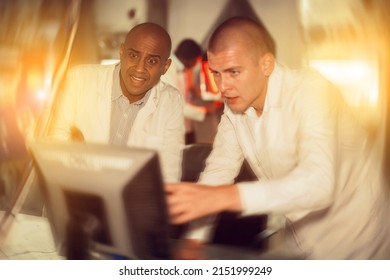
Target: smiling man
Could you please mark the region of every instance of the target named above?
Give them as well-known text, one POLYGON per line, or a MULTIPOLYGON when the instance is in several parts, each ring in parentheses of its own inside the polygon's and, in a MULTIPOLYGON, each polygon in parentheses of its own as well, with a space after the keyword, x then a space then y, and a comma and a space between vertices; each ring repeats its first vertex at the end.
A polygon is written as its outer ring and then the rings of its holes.
POLYGON ((136 26, 128 32, 125 41, 120 47, 120 63, 113 65, 80 65, 72 69, 68 74, 64 91, 61 95, 54 110, 54 118, 49 133, 50 138, 54 138, 62 140, 72 140, 124 146, 141 147, 155 149, 159 152, 164 180, 170 182, 179 181, 181 174, 181 153, 184 143, 184 130, 183 103, 181 95, 175 88, 161 81, 160 77, 165 74, 170 65, 171 39, 168 33, 159 25, 152 23, 143 23, 136 26))
POLYGON ((171 59, 169 58, 171 46, 171 42, 168 34, 164 32, 160 27, 154 24, 142 24, 133 28, 127 35, 124 43, 120 47, 120 83, 123 94, 127 97, 130 103, 138 101, 144 97, 149 90, 159 82, 160 78, 168 69, 171 63, 171 59))

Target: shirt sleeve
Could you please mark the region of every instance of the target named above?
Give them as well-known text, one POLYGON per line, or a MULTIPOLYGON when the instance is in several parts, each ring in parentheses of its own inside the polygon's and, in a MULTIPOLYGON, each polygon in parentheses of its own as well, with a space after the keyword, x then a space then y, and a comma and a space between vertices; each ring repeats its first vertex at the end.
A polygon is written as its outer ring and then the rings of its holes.
MULTIPOLYGON (((234 128, 231 121, 226 114, 224 114, 218 127, 218 131, 214 141, 212 152, 206 161, 206 166, 204 171, 202 172, 198 183, 212 186, 233 183, 235 178, 238 174, 244 159, 242 151, 238 143, 235 134, 234 128)), ((206 241, 210 239, 213 233, 216 216, 212 215, 207 217, 202 218, 190 223, 189 230, 186 235, 186 238, 206 241)))
POLYGON ((179 182, 181 177, 181 171, 182 153, 184 146, 184 135, 185 131, 184 127, 183 104, 182 98, 177 89, 169 88, 174 91, 169 99, 169 104, 166 104, 167 107, 163 116, 164 120, 160 122, 164 124, 163 141, 163 146, 160 150, 164 179, 167 182, 179 182))
POLYGON ((235 178, 239 172, 244 159, 243 153, 239 144, 238 143, 234 127, 231 120, 229 118, 225 112, 222 116, 214 142, 212 151, 206 162, 205 170, 200 175, 199 183, 209 185, 216 185, 229 184, 233 183, 235 178))

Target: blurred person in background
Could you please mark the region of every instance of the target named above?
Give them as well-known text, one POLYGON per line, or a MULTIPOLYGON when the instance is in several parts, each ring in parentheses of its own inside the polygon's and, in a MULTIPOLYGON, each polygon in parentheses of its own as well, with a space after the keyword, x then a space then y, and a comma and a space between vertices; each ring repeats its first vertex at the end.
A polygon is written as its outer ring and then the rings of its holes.
POLYGON ((171 50, 171 39, 168 33, 159 25, 152 23, 142 23, 131 29, 120 47, 120 63, 113 65, 80 65, 73 68, 68 73, 64 91, 54 109, 54 115, 49 134, 50 138, 72 141, 71 140, 100 143, 113 145, 150 148, 158 151, 161 161, 164 180, 168 182, 175 182, 180 180, 181 172, 181 154, 184 143, 184 123, 182 98, 178 90, 166 83, 160 81, 160 77, 165 74, 171 64, 170 54, 171 50))
POLYGON ((238 212, 243 216, 255 214, 276 214, 285 216, 285 226, 278 232, 284 237, 279 245, 287 254, 308 259, 390 259, 389 204, 380 161, 372 149, 367 133, 354 118, 340 93, 328 81, 312 70, 292 70, 275 61, 271 37, 265 28, 252 20, 241 18, 231 18, 220 25, 214 32, 209 42, 208 51, 209 66, 226 104, 211 154, 198 183, 167 184, 166 189, 171 221, 175 224, 191 222, 191 228, 186 238, 193 239, 195 247, 210 238, 215 214, 224 211, 238 212), (259 179, 253 182, 232 183, 245 158, 259 179))
POLYGON ((184 39, 179 43, 172 56, 172 63, 170 68, 166 74, 162 78, 162 80, 176 87, 182 94, 185 101, 184 107, 185 125, 185 143, 190 144, 195 143, 197 138, 195 130, 194 122, 200 122, 204 120, 206 112, 206 108, 202 106, 198 106, 200 99, 200 71, 199 66, 202 56, 202 49, 198 43, 191 39, 184 39))

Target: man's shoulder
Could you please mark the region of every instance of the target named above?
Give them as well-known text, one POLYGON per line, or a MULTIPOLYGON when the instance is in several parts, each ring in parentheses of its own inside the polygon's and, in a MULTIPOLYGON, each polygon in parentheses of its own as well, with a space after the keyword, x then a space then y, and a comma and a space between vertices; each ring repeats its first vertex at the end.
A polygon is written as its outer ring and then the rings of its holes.
POLYGON ((315 69, 311 67, 307 66, 303 66, 303 67, 297 69, 293 69, 285 70, 286 75, 290 81, 290 83, 292 83, 296 85, 300 85, 304 86, 308 85, 312 86, 312 84, 316 84, 329 85, 331 84, 331 82, 325 78, 322 74, 315 69))
POLYGON ((157 92, 162 93, 162 96, 164 96, 172 98, 180 97, 181 96, 179 90, 170 84, 162 80, 160 80, 155 87, 159 91, 157 92))
POLYGON ((110 65, 90 64, 80 64, 82 65, 78 65, 71 67, 69 72, 74 75, 98 75, 111 72, 115 70, 115 65, 110 65))
POLYGON ((297 102, 306 102, 307 98, 312 98, 319 95, 328 94, 337 91, 334 85, 316 70, 312 68, 307 66, 294 69, 295 68, 289 68, 285 66, 278 65, 278 75, 277 79, 275 79, 274 84, 275 86, 275 81, 280 84, 281 93, 280 93, 283 97, 284 103, 288 103, 294 100, 297 102))

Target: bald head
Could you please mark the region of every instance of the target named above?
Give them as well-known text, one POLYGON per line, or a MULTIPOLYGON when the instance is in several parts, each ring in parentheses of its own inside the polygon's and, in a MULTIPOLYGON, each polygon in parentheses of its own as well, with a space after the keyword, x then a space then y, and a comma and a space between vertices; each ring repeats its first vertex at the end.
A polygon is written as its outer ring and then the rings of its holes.
POLYGON ((143 23, 136 26, 128 32, 125 42, 120 45, 120 83, 122 92, 128 99, 131 103, 139 100, 143 98, 147 92, 159 82, 161 75, 165 74, 171 63, 170 55, 171 51, 171 40, 169 35, 164 28, 154 23, 143 23))
POLYGON ((244 45, 252 51, 255 51, 259 55, 269 52, 275 55, 275 44, 273 39, 264 26, 250 19, 241 17, 235 17, 227 20, 220 25, 213 33, 209 41, 208 51, 213 52, 217 52, 225 50, 233 45, 244 45))
POLYGON ((169 58, 171 51, 171 47, 172 45, 170 36, 166 30, 159 25, 151 22, 148 22, 137 25, 130 30, 127 35, 125 41, 125 45, 128 45, 129 41, 133 40, 137 40, 149 38, 153 38, 153 40, 158 41, 161 53, 163 55, 163 59, 169 58))

